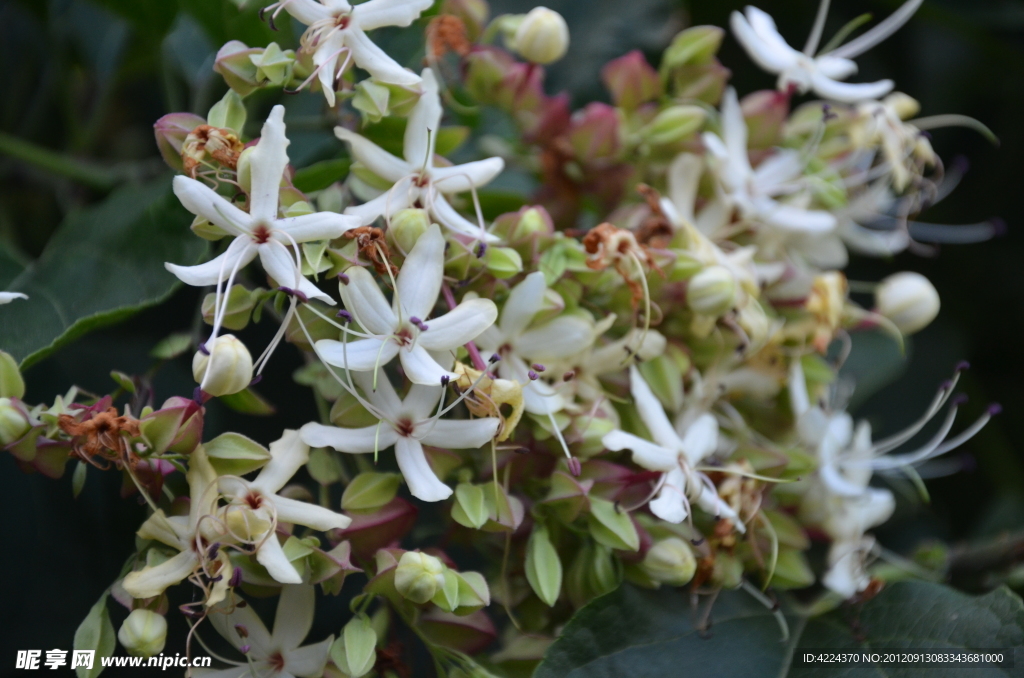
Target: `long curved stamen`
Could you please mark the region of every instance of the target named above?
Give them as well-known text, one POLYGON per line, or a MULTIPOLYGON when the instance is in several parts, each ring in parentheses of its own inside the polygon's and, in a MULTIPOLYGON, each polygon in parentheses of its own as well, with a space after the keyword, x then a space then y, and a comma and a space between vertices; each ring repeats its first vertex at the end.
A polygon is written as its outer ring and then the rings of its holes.
POLYGON ((435 188, 446 180, 458 177, 465 178, 470 187, 470 191, 473 201, 475 214, 481 234, 480 241, 485 242, 487 233, 483 216, 482 209, 475 183, 467 173, 463 173, 453 174, 431 183, 435 188))
POLYGON ((876 457, 893 450, 908 441, 924 427, 946 403, 951 395, 958 381, 963 367, 959 366, 953 377, 948 383, 942 385, 925 414, 909 427, 903 431, 873 444, 873 452, 876 457))
POLYGON ((369 338, 379 338, 378 335, 353 330, 345 324, 339 323, 334 319, 322 313, 312 306, 307 304, 304 308, 320 318, 337 329, 348 334, 362 339, 369 338))
POLYGON ((804 48, 803 53, 809 57, 813 56, 819 45, 830 4, 830 0, 821 0, 815 20, 807 41, 804 48))
POLYGON ((313 70, 309 77, 293 90, 285 90, 291 94, 298 93, 313 82, 323 68, 329 64, 342 53, 346 52, 346 57, 340 68, 336 70, 333 78, 333 82, 337 82, 340 78, 348 64, 351 56, 351 51, 349 47, 345 46, 333 53, 322 63, 313 70))
POLYGON ((857 38, 837 48, 830 53, 833 56, 850 59, 856 57, 880 43, 889 37, 902 27, 913 15, 924 1, 922 0, 909 0, 884 20, 857 38))
POLYGON ((959 435, 939 446, 928 458, 931 459, 946 453, 962 445, 976 435, 990 420, 994 415, 999 413, 1001 409, 998 405, 994 405, 971 426, 959 435))
MULTIPOLYGON (((230 288, 237 274, 241 267, 242 257, 237 257, 230 273, 224 285, 224 292, 221 296, 220 308, 216 310, 211 335, 204 343, 204 347, 210 345, 211 341, 215 342, 225 316, 230 297, 230 288)), ((211 353, 206 366, 200 385, 200 389, 204 388, 207 380, 212 371, 213 363, 213 357, 211 353)), ((236 242, 243 242, 241 238, 236 238, 229 247, 228 252, 236 242)), ((227 256, 221 265, 221 276, 223 273, 223 269, 227 262, 227 256)), ((221 288, 221 284, 217 283, 218 294, 221 288)), ((217 302, 215 298, 215 309, 217 302)))
POLYGON ((950 432, 954 423, 958 408, 955 403, 950 409, 939 431, 924 445, 915 451, 899 455, 894 455, 871 459, 849 461, 845 465, 854 466, 867 466, 875 470, 880 470, 913 465, 930 457, 935 450, 939 448, 950 432))

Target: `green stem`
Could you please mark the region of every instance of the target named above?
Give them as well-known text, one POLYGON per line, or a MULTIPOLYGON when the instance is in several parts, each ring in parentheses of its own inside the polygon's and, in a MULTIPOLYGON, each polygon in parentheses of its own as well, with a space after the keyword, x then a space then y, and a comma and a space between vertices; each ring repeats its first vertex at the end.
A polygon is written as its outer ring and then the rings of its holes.
POLYGON ((49 172, 63 176, 98 190, 110 190, 120 181, 112 171, 76 160, 0 131, 0 153, 36 166, 49 172))

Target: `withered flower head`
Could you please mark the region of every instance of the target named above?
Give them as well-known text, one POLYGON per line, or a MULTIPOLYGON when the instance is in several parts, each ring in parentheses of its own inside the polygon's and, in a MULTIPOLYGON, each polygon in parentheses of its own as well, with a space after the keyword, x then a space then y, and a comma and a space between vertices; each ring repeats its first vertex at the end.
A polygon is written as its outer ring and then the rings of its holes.
POLYGON ((195 178, 197 170, 207 154, 221 164, 231 169, 236 169, 239 157, 245 146, 233 131, 208 125, 199 125, 189 133, 182 147, 182 157, 185 173, 189 176, 195 178))
POLYGON ((71 436, 72 454, 100 468, 109 468, 109 463, 105 464, 100 463, 97 458, 114 463, 119 469, 126 463, 133 468, 140 460, 129 445, 128 438, 140 436, 139 421, 127 415, 118 415, 116 408, 108 407, 102 410, 83 409, 79 416, 64 414, 59 416, 58 425, 62 431, 71 436))
POLYGON ((399 270, 390 260, 390 252, 383 231, 379 228, 367 226, 362 226, 344 232, 345 237, 356 240, 359 251, 363 256, 371 262, 376 272, 380 275, 388 275, 389 268, 392 276, 397 276, 399 270))

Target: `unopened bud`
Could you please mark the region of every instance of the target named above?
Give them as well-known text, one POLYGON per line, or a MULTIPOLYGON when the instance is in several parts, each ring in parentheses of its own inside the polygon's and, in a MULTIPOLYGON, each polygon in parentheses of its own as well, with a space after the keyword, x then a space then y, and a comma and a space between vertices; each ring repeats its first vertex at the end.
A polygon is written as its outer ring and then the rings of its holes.
POLYGON ((602 68, 601 75, 603 82, 609 91, 616 106, 629 110, 633 110, 642 104, 657 98, 662 94, 662 84, 657 72, 646 60, 640 50, 633 50, 625 55, 609 62, 602 68))
POLYGON ((384 117, 389 115, 389 101, 391 92, 388 87, 371 79, 362 80, 356 87, 354 96, 352 100, 352 106, 361 113, 364 124, 370 124, 378 122, 384 117))
POLYGON ((118 632, 118 640, 131 656, 149 657, 160 653, 164 649, 167 632, 167 623, 164 617, 150 610, 142 609, 136 609, 131 612, 122 625, 118 632))
POLYGON ((524 16, 514 35, 513 50, 529 61, 543 65, 549 64, 559 60, 565 55, 569 44, 569 34, 568 27, 563 17, 559 13, 539 5, 524 16))
POLYGON ((907 120, 917 115, 920 111, 920 105, 918 101, 906 94, 901 92, 894 92, 883 99, 883 104, 892 109, 898 115, 901 120, 907 120))
POLYGON ((240 392, 250 384, 253 374, 253 363, 250 353, 243 343, 231 334, 218 336, 211 347, 207 346, 210 356, 198 350, 193 359, 193 376, 205 392, 213 396, 223 396, 240 392))
POLYGON ((420 604, 428 602, 445 583, 444 573, 445 567, 438 558, 419 552, 409 552, 403 553, 395 572, 395 587, 402 596, 415 603, 420 604))
POLYGON ((295 52, 291 50, 283 50, 275 43, 271 43, 259 53, 249 55, 249 60, 256 68, 256 79, 258 83, 269 83, 275 86, 281 86, 290 80, 295 61, 295 52))
POLYGON ((264 52, 264 48, 251 48, 239 41, 233 40, 223 45, 216 55, 214 70, 222 75, 227 85, 241 96, 245 96, 258 88, 257 67, 249 57, 260 55, 264 52))
POLYGON ((398 210, 391 218, 388 232, 394 242, 402 252, 410 252, 418 239, 429 228, 431 221, 426 210, 415 208, 398 210))
POLYGON ((497 278, 502 279, 509 278, 523 271, 523 263, 520 255, 515 249, 504 247, 489 247, 484 253, 484 262, 488 271, 497 278))
POLYGON ((692 310, 702 315, 714 317, 720 316, 733 307, 736 299, 736 280, 729 270, 721 266, 714 265, 707 267, 692 277, 687 288, 687 303, 692 310))
POLYGON ((932 322, 938 314, 940 307, 940 300, 937 291, 928 279, 922 275, 914 272, 901 272, 888 277, 882 281, 876 291, 876 300, 877 312, 888 319, 904 334, 912 334, 922 329, 932 322))
POLYGON ((678 105, 667 108, 659 113, 649 125, 644 128, 643 135, 647 142, 654 145, 664 145, 679 142, 694 134, 704 123, 706 116, 705 110, 698 106, 688 105, 678 105))
POLYGON ((682 586, 692 580, 696 570, 696 560, 691 549, 683 540, 676 537, 671 537, 658 542, 649 549, 641 565, 646 574, 655 581, 673 586, 682 586))
POLYGON ((31 427, 26 413, 19 401, 8 398, 0 398, 0 445, 7 445, 19 439, 27 433, 31 427))
POLYGON ((160 118, 154 125, 154 133, 160 154, 168 165, 179 172, 183 172, 182 151, 187 136, 197 127, 206 124, 206 120, 199 116, 191 113, 171 113, 160 118))

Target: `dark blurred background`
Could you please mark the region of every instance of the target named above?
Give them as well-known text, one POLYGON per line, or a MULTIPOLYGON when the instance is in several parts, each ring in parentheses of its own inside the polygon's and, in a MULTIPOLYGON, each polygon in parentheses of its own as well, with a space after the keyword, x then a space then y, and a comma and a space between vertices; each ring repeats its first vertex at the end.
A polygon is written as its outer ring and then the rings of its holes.
MULTIPOLYGON (((932 504, 903 501, 896 517, 876 533, 889 548, 907 555, 931 538, 966 545, 1024 527, 1024 352, 1019 348, 1024 331, 1024 185, 1016 165, 1024 155, 1024 0, 928 0, 909 25, 859 60, 859 82, 889 77, 922 104, 922 114, 962 113, 984 122, 1001 139, 998 149, 970 129, 935 130, 932 143, 948 164, 960 156, 971 166, 958 190, 926 214, 927 221, 956 224, 1003 217, 1007 235, 983 244, 946 246, 932 259, 903 253, 891 261, 854 260, 847 273, 853 280, 876 280, 898 270, 917 270, 931 278, 944 304, 937 322, 911 340, 906 360, 871 338, 857 340, 849 367, 869 397, 855 400, 855 414, 869 419, 881 435, 912 422, 960 359, 973 364, 961 383, 972 400, 964 409, 965 422, 996 400, 1004 413, 951 459, 958 474, 927 480, 932 504)), ((152 137, 152 123, 167 111, 190 111, 203 115, 227 88, 211 69, 216 49, 230 37, 255 46, 274 41, 293 48, 298 34, 286 23, 274 34, 249 10, 241 14, 232 0, 0 0, 0 148, 16 137, 139 183, 167 178, 152 137)), ((22 473, 6 453, 0 456, 0 611, 0 675, 13 674, 15 649, 70 649, 75 628, 133 550, 133 532, 145 515, 137 500, 119 497, 120 476, 91 471, 82 496, 72 499, 69 471, 60 481, 22 473)), ((598 0, 548 0, 548 5, 566 15, 573 36, 569 56, 550 70, 548 90, 569 89, 576 104, 607 97, 597 76, 603 63, 632 49, 642 49, 653 62, 677 30, 694 23, 726 26, 736 1, 598 0)), ((164 304, 81 339, 27 370, 28 402, 50 402, 74 383, 96 393, 111 391, 110 370, 141 374, 149 365, 148 351, 165 335, 191 327, 201 297, 198 290, 186 287, 164 304)), ((106 192, 0 154, 0 249, 11 259, 37 258, 66 213, 104 199, 106 192)), ((295 351, 285 347, 274 356, 259 390, 279 408, 276 416, 259 419, 238 415, 215 403, 207 420, 207 439, 231 427, 265 443, 316 415, 312 396, 291 384, 291 372, 301 365, 295 351)), ((818 6, 811 0, 758 0, 793 44, 802 45, 818 6)), ((333 155, 340 149, 327 129, 290 123, 292 162, 298 166, 333 155)), ((774 86, 774 78, 758 71, 730 37, 719 55, 741 93, 774 86)), ((824 36, 865 11, 884 18, 900 4, 894 0, 835 0, 824 36)), ((170 362, 155 378, 156 402, 193 391, 188 356, 170 362)), ((385 29, 379 36, 415 67, 415 44, 385 29)), ((531 1, 493 0, 492 13, 529 10, 531 1)), ((266 322, 242 335, 258 347, 270 338, 266 322)), ((289 104, 316 113, 320 95, 302 95, 289 104)), ((312 639, 336 632, 341 623, 320 621, 312 639)), ((183 625, 172 621, 171 652, 180 650, 183 625)), ((974 589, 989 582, 966 576, 957 584, 974 589)), ((249 134, 257 133, 259 121, 250 116, 249 134)))

